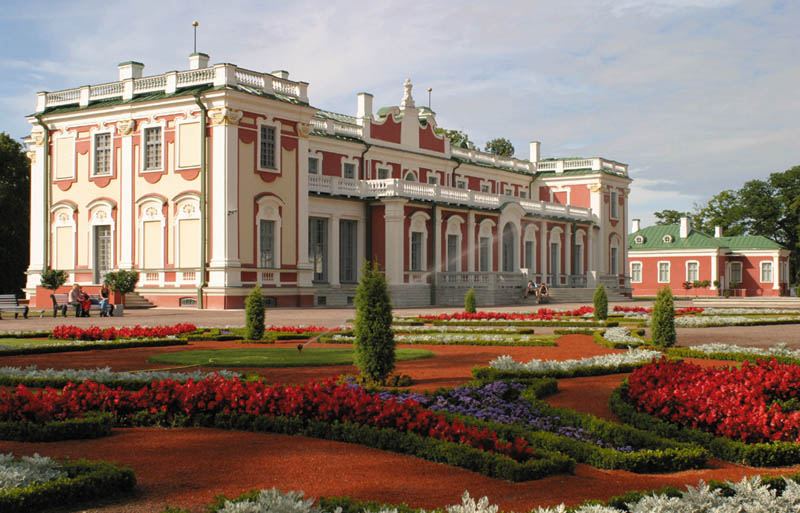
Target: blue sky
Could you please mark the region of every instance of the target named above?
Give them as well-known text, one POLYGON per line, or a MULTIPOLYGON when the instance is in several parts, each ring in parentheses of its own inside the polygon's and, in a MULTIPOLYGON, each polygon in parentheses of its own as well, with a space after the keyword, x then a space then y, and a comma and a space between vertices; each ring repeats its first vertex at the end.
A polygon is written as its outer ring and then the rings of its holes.
POLYGON ((98 2, 5 1, 0 25, 0 129, 19 139, 31 131, 24 117, 35 109, 35 93, 117 80, 116 64, 129 60, 144 62, 146 75, 187 68, 192 46, 192 20, 199 20, 198 50, 210 54, 212 63, 229 62, 258 71, 289 70, 290 78, 307 81, 313 106, 354 115, 357 91, 373 92, 376 107, 399 104, 404 78, 412 78, 417 104, 426 104, 429 86, 439 126, 464 130, 480 145, 497 136, 512 140, 520 158, 528 158, 528 141, 542 141, 542 157, 601 156, 628 163, 633 181, 630 200, 631 216, 651 225, 654 211, 665 209, 690 210, 695 203, 705 203, 716 193, 800 164, 800 63, 800 2, 712 0, 468 1, 436 2, 389 1, 373 2, 156 1, 98 2))

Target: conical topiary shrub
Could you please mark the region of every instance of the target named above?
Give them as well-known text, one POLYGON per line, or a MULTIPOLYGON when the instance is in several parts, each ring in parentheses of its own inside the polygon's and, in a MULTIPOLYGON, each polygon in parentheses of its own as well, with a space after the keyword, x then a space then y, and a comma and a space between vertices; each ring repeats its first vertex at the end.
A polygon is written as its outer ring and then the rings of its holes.
POLYGON ((476 298, 475 294, 474 289, 470 288, 467 292, 465 296, 465 312, 470 313, 476 313, 476 298))
POLYGON ((606 320, 608 316, 608 298, 604 287, 601 283, 595 291, 593 296, 594 318, 598 320, 606 320))
POLYGON ((386 282, 384 276, 379 272, 377 264, 366 262, 363 268, 355 299, 356 311, 354 327, 355 340, 354 344, 355 362, 362 376, 376 383, 383 383, 394 369, 395 359, 395 347, 394 334, 392 330, 392 309, 386 282))
POLYGON ((245 338, 248 340, 261 340, 264 334, 265 314, 265 309, 266 305, 259 286, 255 286, 248 296, 245 303, 246 317, 246 325, 245 338))
POLYGON ((652 317, 651 333, 653 345, 663 347, 669 347, 674 345, 676 341, 676 333, 674 321, 674 300, 669 286, 665 286, 662 290, 659 291, 653 308, 652 317))

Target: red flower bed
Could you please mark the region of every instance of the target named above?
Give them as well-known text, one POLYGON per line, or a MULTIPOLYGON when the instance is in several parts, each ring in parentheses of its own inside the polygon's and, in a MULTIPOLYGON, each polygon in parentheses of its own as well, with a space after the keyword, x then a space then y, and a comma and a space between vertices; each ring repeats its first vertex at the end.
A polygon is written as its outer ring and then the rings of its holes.
MULTIPOLYGON (((616 305, 613 310, 615 312, 625 313, 629 312, 642 313, 652 313, 653 309, 636 306, 629 307, 616 305)), ((685 307, 687 308, 675 309, 674 311, 676 315, 700 314, 705 310, 701 307, 685 307)))
POLYGON ((430 315, 419 316, 418 319, 422 321, 431 320, 440 320, 444 321, 457 320, 481 320, 485 321, 504 320, 543 320, 548 321, 555 320, 559 320, 563 317, 579 317, 589 313, 593 313, 594 309, 590 306, 583 306, 577 309, 569 311, 557 311, 545 308, 541 308, 535 313, 520 313, 488 312, 480 311, 475 313, 459 312, 450 314, 430 315))
POLYGON ((495 432, 467 426, 457 419, 449 423, 442 415, 423 408, 413 400, 399 402, 393 398, 385 400, 359 387, 335 384, 334 380, 297 386, 267 385, 261 382, 242 382, 237 379, 227 380, 217 376, 196 382, 190 381, 184 384, 171 380, 155 381, 136 392, 113 389, 87 380, 81 384, 69 384, 59 392, 51 388, 33 394, 21 384, 13 393, 0 389, 0 421, 30 421, 39 422, 77 417, 88 411, 110 412, 122 420, 141 410, 169 415, 184 414, 188 415, 225 413, 291 417, 328 422, 339 421, 416 433, 421 436, 465 444, 482 450, 501 453, 522 462, 536 455, 524 439, 518 438, 511 442, 500 441, 495 432))
POLYGON ((753 365, 744 360, 740 368, 704 368, 684 362, 676 363, 663 360, 635 369, 629 380, 629 398, 638 409, 668 421, 711 432, 717 435, 750 443, 776 441, 800 442, 800 411, 792 411, 785 402, 800 397, 800 366, 762 360, 753 365))
POLYGON ((270 332, 279 332, 299 334, 342 331, 340 328, 329 329, 321 326, 278 326, 272 325, 265 329, 270 332))
POLYGON ((159 338, 191 332, 197 329, 195 325, 191 324, 177 324, 173 326, 143 327, 138 325, 132 328, 124 327, 118 329, 114 327, 102 328, 96 326, 92 326, 86 329, 75 326, 64 325, 56 326, 52 333, 51 338, 60 339, 95 340, 111 340, 137 338, 159 338))

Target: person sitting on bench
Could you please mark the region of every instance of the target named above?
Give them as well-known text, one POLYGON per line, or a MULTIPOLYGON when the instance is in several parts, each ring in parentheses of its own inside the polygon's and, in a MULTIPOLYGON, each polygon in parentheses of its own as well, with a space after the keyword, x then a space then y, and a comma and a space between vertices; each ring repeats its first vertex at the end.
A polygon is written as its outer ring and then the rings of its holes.
POLYGON ((84 312, 83 301, 83 294, 80 285, 74 283, 69 293, 68 298, 68 305, 75 307, 76 317, 83 317, 84 312))
POLYGON ((529 280, 526 287, 524 295, 525 298, 532 294, 537 296, 538 298, 538 289, 536 284, 533 280, 529 280))
POLYGON ((100 290, 100 317, 106 317, 113 316, 114 308, 115 308, 113 304, 109 304, 110 291, 107 283, 104 283, 100 290))

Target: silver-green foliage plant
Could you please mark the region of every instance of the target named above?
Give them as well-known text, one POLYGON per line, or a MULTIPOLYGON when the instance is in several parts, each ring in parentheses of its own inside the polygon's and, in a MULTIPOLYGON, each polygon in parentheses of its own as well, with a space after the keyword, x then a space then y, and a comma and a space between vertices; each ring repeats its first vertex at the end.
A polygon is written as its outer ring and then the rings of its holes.
POLYGON ((63 471, 57 463, 48 457, 42 457, 36 452, 33 457, 24 456, 19 459, 15 459, 12 453, 0 454, 0 490, 25 487, 35 483, 45 482, 68 476, 67 473, 63 471))
POLYGON ((579 368, 600 367, 614 367, 645 362, 661 356, 660 352, 652 350, 630 349, 625 353, 617 353, 562 361, 556 360, 546 360, 534 359, 526 363, 516 362, 510 355, 503 355, 491 361, 488 366, 498 370, 509 371, 525 371, 534 372, 557 371, 571 371, 579 368))
POLYGON ((218 375, 229 380, 242 375, 224 369, 213 372, 202 372, 198 371, 186 372, 155 371, 149 372, 115 372, 109 367, 90 369, 39 369, 34 364, 25 368, 9 366, 0 367, 0 377, 7 377, 29 379, 66 379, 78 383, 88 380, 98 383, 117 381, 140 381, 144 383, 169 379, 184 382, 190 379, 197 381, 218 375))
POLYGON ((655 346, 664 347, 669 347, 674 345, 676 341, 676 337, 674 311, 674 300, 670 288, 666 286, 658 292, 656 300, 654 304, 651 323, 652 341, 655 346))
POLYGON ((377 263, 366 262, 362 270, 362 274, 355 299, 356 311, 354 326, 354 349, 355 363, 361 374, 376 383, 382 383, 394 369, 395 363, 395 342, 392 327, 392 308, 385 279, 378 269, 377 263))
POLYGON ((608 316, 608 298, 604 287, 601 283, 595 291, 593 296, 594 318, 598 320, 606 320, 608 316))
MULTIPOLYGON (((261 490, 258 496, 254 499, 249 499, 239 502, 227 501, 218 513, 328 513, 318 507, 313 506, 314 499, 303 500, 304 493, 291 491, 285 494, 275 488, 268 490, 261 490)), ((337 508, 337 512, 341 512, 341 508, 337 508)))

